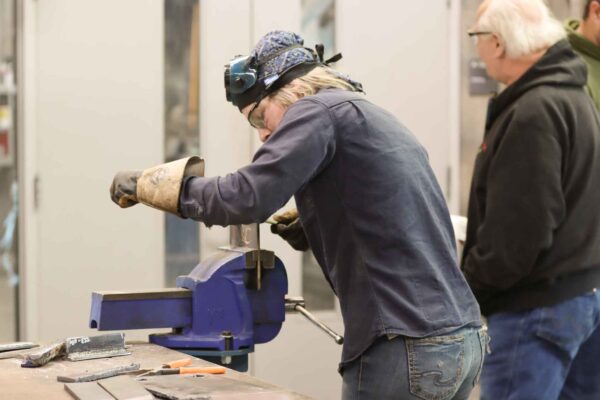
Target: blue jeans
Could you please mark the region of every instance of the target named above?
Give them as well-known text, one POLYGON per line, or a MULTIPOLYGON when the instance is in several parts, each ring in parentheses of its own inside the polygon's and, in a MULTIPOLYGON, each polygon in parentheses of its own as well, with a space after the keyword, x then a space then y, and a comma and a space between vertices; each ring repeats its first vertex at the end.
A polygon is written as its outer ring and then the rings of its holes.
POLYGON ((487 338, 483 329, 473 328, 464 328, 448 335, 425 338, 411 338, 398 336, 390 340, 386 337, 381 337, 357 359, 345 367, 342 372, 343 377, 342 400, 385 400, 389 399, 408 400, 466 400, 478 380, 481 371, 487 338))
POLYGON ((566 400, 600 400, 600 292, 591 292, 586 294, 553 306, 534 309, 526 312, 493 314, 488 319, 491 352, 486 358, 481 378, 482 400, 553 400, 557 399, 566 400))

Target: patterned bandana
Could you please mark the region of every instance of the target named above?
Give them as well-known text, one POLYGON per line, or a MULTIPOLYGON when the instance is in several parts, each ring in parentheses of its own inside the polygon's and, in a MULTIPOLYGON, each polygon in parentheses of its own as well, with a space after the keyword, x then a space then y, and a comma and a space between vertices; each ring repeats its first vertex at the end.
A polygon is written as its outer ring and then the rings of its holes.
POLYGON ((303 47, 304 41, 300 36, 292 32, 276 31, 272 31, 263 36, 257 44, 251 54, 259 65, 258 74, 259 80, 265 80, 265 85, 269 84, 269 78, 273 79, 278 76, 296 66, 305 63, 318 63, 319 61, 316 54, 311 50, 303 47))
POLYGON ((257 105, 265 96, 276 91, 293 80, 308 73, 317 66, 324 67, 333 75, 349 83, 356 91, 363 92, 362 85, 347 76, 329 68, 329 63, 335 62, 342 58, 340 53, 327 60, 323 59, 324 49, 322 45, 315 46, 315 50, 304 47, 304 40, 298 35, 292 32, 280 31, 272 31, 263 36, 252 51, 249 57, 247 66, 249 71, 256 70, 256 83, 243 92, 231 95, 229 91, 229 74, 226 70, 226 87, 228 99, 241 110, 248 105, 253 103, 257 105))
MULTIPOLYGON (((341 53, 325 61, 323 59, 323 54, 324 50, 322 45, 316 45, 316 53, 314 50, 304 47, 304 41, 297 33, 282 31, 271 31, 262 37, 253 50, 251 54, 259 65, 258 74, 259 80, 264 80, 266 86, 269 86, 273 81, 277 79, 284 73, 293 69, 297 66, 303 64, 321 65, 327 68, 329 63, 335 62, 341 59, 341 53)), ((356 90, 362 92, 362 85, 358 82, 353 80, 348 76, 332 69, 328 67, 328 71, 339 78, 343 79, 356 88, 356 90)), ((308 73, 312 67, 303 73, 308 73)))

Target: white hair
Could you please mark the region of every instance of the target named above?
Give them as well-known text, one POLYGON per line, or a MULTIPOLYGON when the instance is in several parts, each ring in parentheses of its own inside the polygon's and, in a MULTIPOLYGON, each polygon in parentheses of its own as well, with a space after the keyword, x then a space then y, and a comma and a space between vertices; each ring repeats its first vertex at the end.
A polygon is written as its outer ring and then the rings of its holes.
POLYGON ((490 0, 488 4, 479 17, 478 24, 478 29, 482 31, 489 31, 497 35, 504 45, 507 57, 516 58, 535 53, 548 48, 566 37, 566 33, 560 22, 555 18, 544 0, 490 0))

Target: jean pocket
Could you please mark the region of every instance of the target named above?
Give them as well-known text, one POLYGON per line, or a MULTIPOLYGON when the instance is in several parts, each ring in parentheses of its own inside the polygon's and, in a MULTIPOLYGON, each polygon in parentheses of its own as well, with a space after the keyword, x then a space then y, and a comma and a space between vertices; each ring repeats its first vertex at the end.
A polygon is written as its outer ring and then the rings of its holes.
POLYGON ((541 338, 569 354, 574 356, 580 345, 588 336, 593 329, 593 319, 592 314, 585 303, 572 301, 571 303, 564 303, 556 306, 544 307, 539 309, 539 318, 536 329, 536 335, 541 338))
POLYGON ((463 369, 464 357, 465 339, 463 335, 450 335, 430 338, 412 339, 407 337, 406 342, 409 365, 409 387, 412 394, 420 399, 429 400, 443 400, 451 398, 457 391, 460 383, 463 369))

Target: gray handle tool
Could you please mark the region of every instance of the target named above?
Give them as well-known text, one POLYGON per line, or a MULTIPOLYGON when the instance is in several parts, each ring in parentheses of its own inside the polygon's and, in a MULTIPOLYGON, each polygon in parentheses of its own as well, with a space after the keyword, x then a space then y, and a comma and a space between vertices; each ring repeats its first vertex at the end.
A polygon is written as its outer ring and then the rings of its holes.
POLYGON ((318 327, 324 331, 333 338, 336 343, 340 345, 343 344, 344 338, 338 334, 326 325, 320 321, 305 308, 305 300, 301 297, 286 297, 285 302, 286 312, 292 312, 296 311, 300 313, 318 327))

